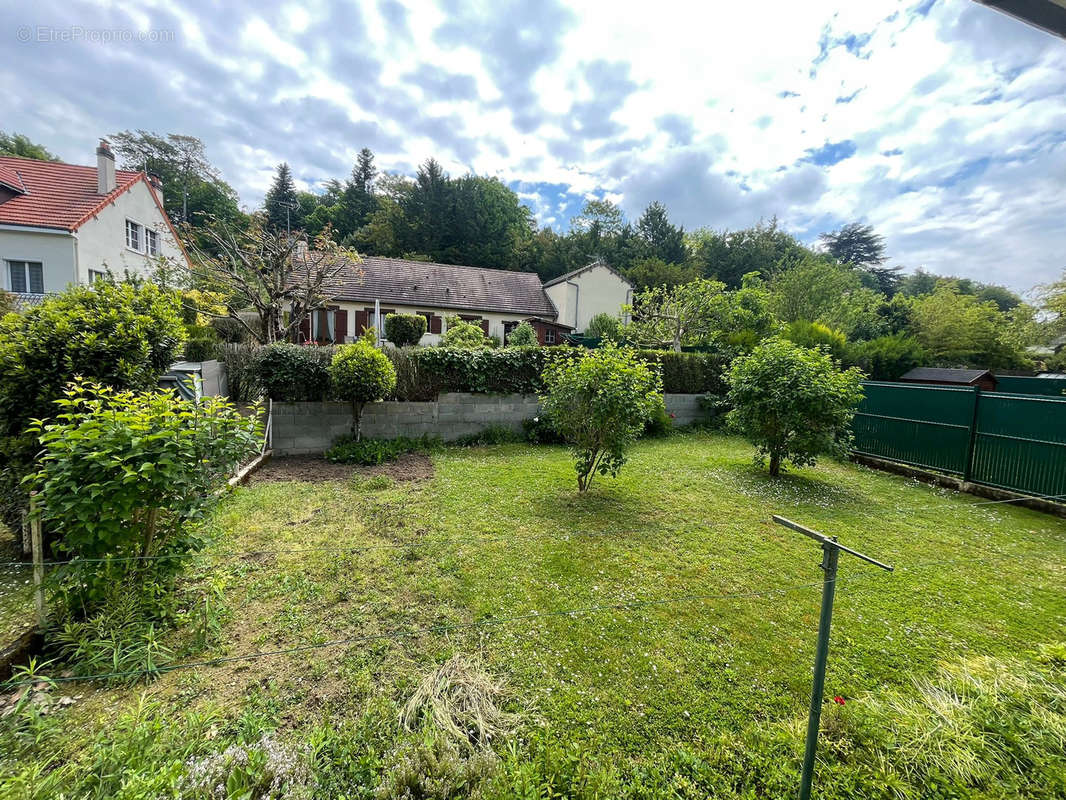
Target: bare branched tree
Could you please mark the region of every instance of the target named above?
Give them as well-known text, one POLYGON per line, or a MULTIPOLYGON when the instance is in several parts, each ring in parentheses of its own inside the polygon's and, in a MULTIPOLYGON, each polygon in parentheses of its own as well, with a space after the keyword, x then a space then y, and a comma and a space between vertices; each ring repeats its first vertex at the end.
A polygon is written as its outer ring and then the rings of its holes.
POLYGON ((197 230, 203 246, 198 245, 192 237, 185 237, 192 261, 192 275, 203 287, 219 291, 226 296, 228 315, 244 326, 257 341, 266 344, 290 339, 310 314, 327 306, 331 301, 340 278, 362 280, 359 254, 341 247, 333 241, 328 227, 310 242, 303 232, 274 232, 267 228, 261 216, 253 216, 248 226, 238 228, 218 218, 209 219, 206 226, 197 230), (258 318, 258 326, 251 325, 241 311, 254 311, 258 318))

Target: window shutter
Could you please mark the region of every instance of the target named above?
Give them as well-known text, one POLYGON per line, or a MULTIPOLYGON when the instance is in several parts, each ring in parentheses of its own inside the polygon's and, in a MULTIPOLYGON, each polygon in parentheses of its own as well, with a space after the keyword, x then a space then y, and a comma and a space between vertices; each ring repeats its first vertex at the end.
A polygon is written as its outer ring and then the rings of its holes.
POLYGON ((347 335, 347 311, 339 309, 335 311, 335 335, 337 343, 343 343, 347 335))
POLYGON ((429 324, 428 329, 429 333, 438 334, 442 333, 442 317, 432 313, 429 317, 429 324))
POLYGON ((310 341, 311 336, 310 327, 310 319, 309 315, 305 315, 301 321, 299 327, 299 341, 302 343, 310 341))
POLYGON ((489 321, 486 319, 480 319, 480 324, 482 331, 487 337, 489 333, 489 321))

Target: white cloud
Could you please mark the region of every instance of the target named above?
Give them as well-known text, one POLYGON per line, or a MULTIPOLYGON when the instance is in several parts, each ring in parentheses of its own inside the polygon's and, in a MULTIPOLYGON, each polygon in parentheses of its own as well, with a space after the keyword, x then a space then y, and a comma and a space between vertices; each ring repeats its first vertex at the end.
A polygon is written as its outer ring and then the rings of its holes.
MULTIPOLYGON (((634 216, 652 199, 665 201, 673 217, 687 226, 738 227, 774 214, 810 241, 825 228, 864 218, 886 235, 891 253, 900 263, 1025 286, 1057 275, 1066 245, 1066 173, 1066 44, 968 0, 938 0, 928 9, 894 0, 714 3, 589 0, 564 8, 556 2, 366 0, 356 7, 325 0, 286 4, 275 10, 241 1, 221 7, 195 0, 178 8, 157 0, 91 3, 44 0, 35 6, 34 24, 174 28, 178 40, 168 46, 50 46, 0 65, 0 83, 10 101, 8 126, 39 139, 70 160, 85 162, 97 135, 128 127, 188 133, 204 138, 210 154, 249 205, 259 203, 277 161, 288 160, 303 185, 345 174, 360 146, 372 146, 382 167, 407 169, 432 154, 454 173, 472 170, 517 182, 542 223, 564 224, 568 198, 608 195, 634 216)), ((26 22, 10 7, 0 11, 6 31, 26 22)))

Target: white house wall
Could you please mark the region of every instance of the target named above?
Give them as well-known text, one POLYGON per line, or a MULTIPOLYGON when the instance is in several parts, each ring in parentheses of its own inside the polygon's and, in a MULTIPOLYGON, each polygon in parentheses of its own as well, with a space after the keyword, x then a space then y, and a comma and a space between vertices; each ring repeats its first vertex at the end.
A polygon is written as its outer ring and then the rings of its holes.
POLYGON ((9 270, 6 261, 11 260, 40 262, 42 266, 45 292, 60 292, 75 280, 75 239, 71 234, 64 232, 37 232, 27 229, 23 230, 0 228, 0 258, 4 262, 0 267, 0 288, 11 290, 9 270))
POLYGON ((559 322, 573 326, 576 332, 584 332, 590 320, 598 314, 603 313, 620 318, 622 306, 630 302, 632 287, 606 266, 597 265, 565 281, 546 287, 546 292, 559 311, 559 322))
POLYGON ((152 197, 150 187, 142 180, 100 210, 94 219, 87 221, 78 231, 78 282, 89 283, 89 270, 110 271, 120 280, 126 272, 146 276, 151 272, 151 259, 143 252, 139 253, 126 247, 125 232, 127 218, 159 233, 161 255, 183 265, 185 261, 182 252, 172 236, 164 218, 152 197))

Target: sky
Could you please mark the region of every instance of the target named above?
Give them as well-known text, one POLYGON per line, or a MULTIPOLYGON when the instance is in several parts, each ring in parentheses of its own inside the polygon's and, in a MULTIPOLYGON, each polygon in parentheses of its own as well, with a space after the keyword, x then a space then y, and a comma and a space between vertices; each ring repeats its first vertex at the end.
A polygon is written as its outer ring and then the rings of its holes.
POLYGON ((969 0, 820 0, 729 3, 513 0, 465 0, 269 3, 209 0, 96 2, 37 0, 2 4, 0 29, 7 38, 0 67, 4 106, 0 129, 26 134, 71 163, 94 164, 97 138, 126 128, 189 134, 204 140, 208 156, 250 209, 260 203, 278 162, 288 161, 301 188, 320 192, 323 180, 347 175, 361 146, 373 149, 379 168, 408 173, 432 155, 454 176, 469 172, 500 177, 531 207, 539 223, 563 230, 588 198, 611 198, 634 220, 655 199, 685 228, 736 229, 773 217, 807 243, 847 222, 864 221, 885 236, 892 263, 1026 289, 1057 278, 1066 262, 1066 42, 969 0))

